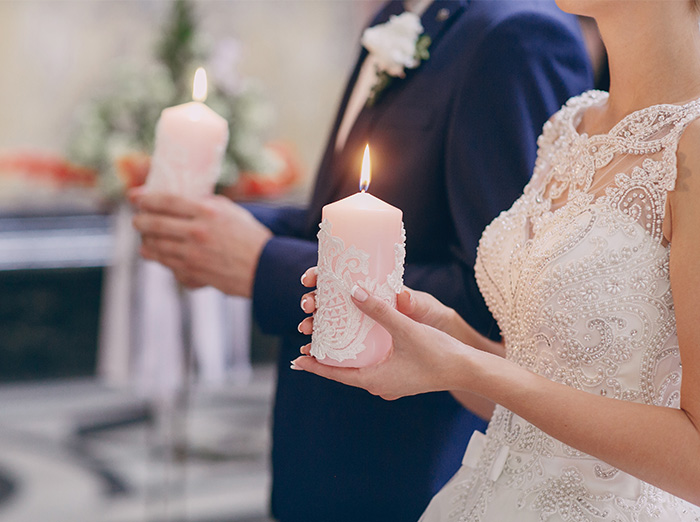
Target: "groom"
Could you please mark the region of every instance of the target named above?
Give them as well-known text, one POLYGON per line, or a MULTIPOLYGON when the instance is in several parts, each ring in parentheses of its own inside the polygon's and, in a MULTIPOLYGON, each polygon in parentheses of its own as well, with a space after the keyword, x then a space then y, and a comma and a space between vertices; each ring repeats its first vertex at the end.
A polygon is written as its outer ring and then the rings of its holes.
POLYGON ((371 25, 382 24, 406 8, 416 11, 430 40, 429 57, 401 77, 393 77, 369 107, 366 103, 376 72, 366 50, 362 50, 344 96, 320 166, 311 204, 304 209, 251 206, 245 209, 219 197, 203 202, 169 196, 134 194, 133 201, 140 211, 134 222, 143 235, 143 254, 172 268, 179 280, 190 286, 213 285, 228 293, 251 296, 257 321, 264 331, 282 336, 274 414, 272 461, 273 474, 272 511, 281 522, 407 522, 416 520, 432 496, 457 469, 472 429, 483 429, 486 423, 461 407, 449 393, 437 393, 386 402, 363 391, 288 369, 307 338, 297 333, 297 324, 304 316, 298 305, 304 290, 298 277, 317 260, 316 236, 322 206, 356 192, 362 148, 370 142, 375 173, 370 193, 403 210, 407 239, 406 286, 430 292, 455 309, 480 331, 493 335, 495 327, 476 286, 472 269, 482 228, 515 200, 528 180, 535 162, 535 143, 544 122, 569 97, 591 87, 591 73, 576 21, 543 1, 425 0, 416 2, 387 2, 371 25))

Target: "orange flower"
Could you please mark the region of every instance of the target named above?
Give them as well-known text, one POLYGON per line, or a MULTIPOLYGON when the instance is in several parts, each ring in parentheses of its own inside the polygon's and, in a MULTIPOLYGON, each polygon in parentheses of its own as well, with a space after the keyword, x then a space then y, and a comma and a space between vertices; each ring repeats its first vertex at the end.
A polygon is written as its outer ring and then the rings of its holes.
POLYGON ((115 162, 116 171, 117 175, 124 185, 126 190, 143 185, 150 169, 150 156, 141 152, 136 152, 121 156, 115 162))
POLYGON ((0 155, 0 175, 11 175, 42 180, 60 186, 95 187, 97 179, 97 172, 93 169, 73 164, 65 159, 40 153, 9 153, 0 155))
POLYGON ((301 177, 300 162, 296 154, 288 144, 280 142, 272 142, 265 147, 275 152, 282 161, 283 166, 279 171, 269 175, 252 172, 241 172, 236 183, 221 190, 222 194, 234 200, 248 200, 272 198, 280 196, 289 190, 301 177))

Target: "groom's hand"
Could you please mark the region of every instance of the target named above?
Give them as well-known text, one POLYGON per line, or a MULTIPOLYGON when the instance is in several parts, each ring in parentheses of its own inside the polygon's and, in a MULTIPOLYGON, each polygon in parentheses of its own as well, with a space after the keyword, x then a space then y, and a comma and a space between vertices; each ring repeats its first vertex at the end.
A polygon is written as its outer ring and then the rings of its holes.
POLYGON ((272 236, 271 232, 242 207, 221 196, 209 196, 199 199, 188 198, 170 194, 149 194, 137 189, 130 193, 129 197, 137 212, 133 220, 134 227, 142 234, 141 254, 144 258, 156 261, 170 268, 180 283, 191 288, 213 286, 228 294, 250 297, 259 258, 264 246, 272 236))

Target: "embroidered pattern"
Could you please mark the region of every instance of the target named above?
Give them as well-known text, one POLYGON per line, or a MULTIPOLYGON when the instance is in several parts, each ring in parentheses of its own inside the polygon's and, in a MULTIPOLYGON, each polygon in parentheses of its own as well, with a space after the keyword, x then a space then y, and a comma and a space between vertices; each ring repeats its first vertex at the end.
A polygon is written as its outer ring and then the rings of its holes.
POLYGON ((376 322, 363 314, 352 302, 350 291, 356 283, 371 293, 395 306, 397 294, 402 291, 405 253, 405 231, 402 226, 401 243, 394 244, 394 269, 383 283, 369 277, 369 254, 353 246, 346 247, 341 239, 332 235, 332 224, 326 219, 320 224, 316 298, 317 308, 315 316, 311 349, 310 354, 319 359, 327 357, 337 361, 356 359, 358 354, 366 348, 363 341, 376 322))
MULTIPOLYGON (((679 408, 681 369, 668 268, 669 252, 662 230, 667 193, 675 187, 677 143, 688 124, 700 116, 700 100, 683 105, 658 105, 630 114, 607 134, 590 136, 575 131, 585 109, 605 102, 608 94, 593 91, 573 99, 543 127, 534 175, 521 198, 486 229, 480 242, 475 272, 479 286, 503 334, 508 359, 549 379, 586 392, 628 401, 679 408)), ((700 521, 700 510, 562 443, 498 405, 486 434, 488 439, 476 470, 462 469, 440 496, 451 498, 449 521, 534 520, 560 520, 580 522, 661 520, 700 521), (489 477, 490 465, 504 446, 510 453, 499 477, 489 477)), ((432 521, 430 507, 423 519, 432 521)))

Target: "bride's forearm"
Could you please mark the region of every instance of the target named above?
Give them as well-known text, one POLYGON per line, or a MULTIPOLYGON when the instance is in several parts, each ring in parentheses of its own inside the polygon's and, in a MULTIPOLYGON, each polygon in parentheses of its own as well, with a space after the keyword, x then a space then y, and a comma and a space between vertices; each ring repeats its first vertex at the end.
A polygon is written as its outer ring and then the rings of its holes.
POLYGON ((700 504, 700 433, 687 412, 676 409, 642 404, 599 396, 556 383, 494 355, 474 350, 458 354, 451 365, 454 388, 470 390, 502 405, 557 439, 579 450, 594 456, 617 468, 696 504, 700 504))
MULTIPOLYGON (((482 335, 472 327, 453 309, 448 310, 443 331, 463 343, 488 353, 501 357, 505 357, 505 348, 502 343, 498 343, 482 335)), ((484 420, 490 420, 495 406, 495 403, 490 399, 472 392, 463 390, 452 390, 451 393, 455 399, 467 409, 484 420)))
POLYGON ((482 335, 470 325, 453 309, 449 309, 446 315, 445 324, 443 331, 449 335, 457 339, 466 345, 471 346, 485 352, 493 354, 501 357, 505 357, 505 348, 503 344, 492 340, 482 335))
POLYGON ((491 400, 471 392, 460 390, 455 390, 450 392, 455 399, 465 408, 482 419, 488 422, 491 418, 496 404, 491 400))

